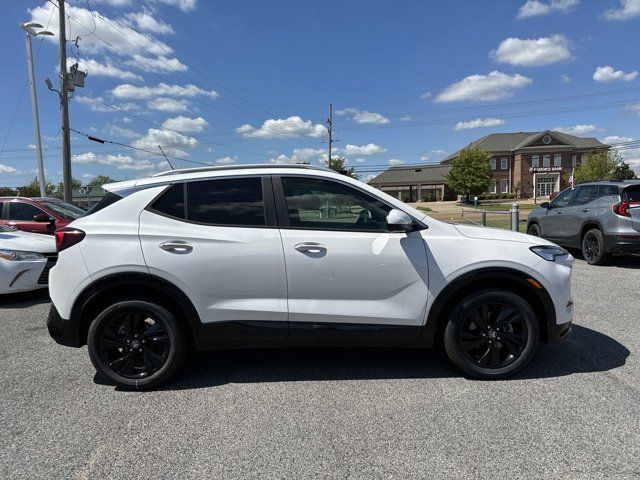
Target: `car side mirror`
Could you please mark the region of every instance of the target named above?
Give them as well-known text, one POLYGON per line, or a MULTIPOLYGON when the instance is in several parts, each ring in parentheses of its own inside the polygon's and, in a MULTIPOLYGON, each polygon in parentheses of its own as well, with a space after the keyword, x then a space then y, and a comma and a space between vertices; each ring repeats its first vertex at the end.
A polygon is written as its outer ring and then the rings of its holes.
POLYGON ((552 204, 549 202, 544 202, 539 206, 542 208, 548 209, 552 208, 552 204))
POLYGON ((38 214, 34 215, 34 221, 40 223, 54 223, 55 219, 46 214, 42 213, 43 214, 38 214))
POLYGON ((406 213, 400 210, 396 209, 392 209, 388 214, 386 220, 389 231, 394 232, 408 232, 413 230, 415 225, 414 219, 406 213))

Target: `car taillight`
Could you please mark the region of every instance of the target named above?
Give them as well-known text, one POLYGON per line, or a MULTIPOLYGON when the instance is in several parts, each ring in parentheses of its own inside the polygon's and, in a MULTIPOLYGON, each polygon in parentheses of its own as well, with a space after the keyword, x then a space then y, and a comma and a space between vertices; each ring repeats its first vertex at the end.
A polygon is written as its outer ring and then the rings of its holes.
POLYGON ((631 216, 629 212, 628 211, 630 204, 630 202, 626 201, 622 201, 618 203, 613 205, 612 208, 613 212, 617 214, 618 215, 629 217, 631 216))
POLYGON ((65 227, 55 231, 55 236, 56 248, 58 252, 60 252, 80 242, 85 236, 85 232, 81 230, 74 228, 69 227, 65 227))

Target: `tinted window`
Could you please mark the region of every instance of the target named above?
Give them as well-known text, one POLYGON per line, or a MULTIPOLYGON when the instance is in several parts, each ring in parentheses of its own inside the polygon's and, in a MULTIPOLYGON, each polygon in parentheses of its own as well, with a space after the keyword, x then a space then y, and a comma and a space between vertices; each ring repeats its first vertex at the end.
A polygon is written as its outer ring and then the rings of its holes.
POLYGON ((589 186, 584 186, 577 188, 574 197, 572 204, 576 206, 585 204, 591 202, 597 198, 597 185, 591 185, 589 186))
POLYGON ((115 203, 123 198, 121 196, 111 192, 107 192, 100 201, 88 209, 82 216, 87 216, 97 212, 115 203))
POLYGON ((563 208, 568 206, 575 191, 576 190, 567 189, 559 194, 552 202, 553 208, 563 208))
POLYGON ((286 177, 282 179, 289 217, 290 226, 297 228, 310 228, 328 230, 346 230, 387 231, 386 218, 391 207, 372 197, 349 186, 329 180, 295 177, 286 177))
POLYGON ((196 222, 215 225, 262 226, 266 225, 262 187, 262 180, 258 177, 253 178, 239 178, 192 182, 187 184, 187 220, 196 222))
POLYGON ((185 218, 184 197, 184 184, 176 184, 171 186, 152 204, 151 208, 156 211, 162 214, 183 219, 185 218))
POLYGON ((624 200, 632 202, 640 202, 640 186, 634 186, 632 187, 627 187, 624 191, 624 200))
POLYGON ((9 202, 10 207, 9 212, 9 220, 26 221, 34 221, 34 216, 40 214, 44 214, 44 211, 30 204, 25 203, 21 202, 9 202))
POLYGON ((39 203, 43 206, 54 212, 61 217, 68 220, 74 220, 81 217, 85 212, 84 210, 80 208, 70 204, 63 202, 56 202, 52 201, 40 200, 39 203))
POLYGON ((598 197, 613 196, 618 196, 619 194, 619 190, 617 186, 615 185, 599 185, 598 197))

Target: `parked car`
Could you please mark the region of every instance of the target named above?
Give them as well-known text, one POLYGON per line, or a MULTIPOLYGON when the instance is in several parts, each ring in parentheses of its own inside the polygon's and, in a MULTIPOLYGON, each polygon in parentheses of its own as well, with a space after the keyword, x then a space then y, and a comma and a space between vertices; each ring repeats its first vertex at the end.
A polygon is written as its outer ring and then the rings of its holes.
POLYGON ((552 192, 549 196, 549 201, 551 201, 555 199, 560 192, 552 192))
POLYGON ((590 264, 599 265, 606 264, 612 254, 621 254, 640 253, 640 180, 625 180, 623 181, 603 181, 580 184, 573 189, 569 188, 560 193, 553 201, 543 203, 529 214, 527 224, 527 232, 531 235, 542 237, 562 246, 581 249, 585 260, 590 264))
POLYGON ((0 294, 14 293, 39 289, 47 287, 49 272, 57 259, 57 255, 54 238, 49 235, 36 234, 20 231, 10 226, 0 225, 0 294))
POLYGON ((0 225, 9 225, 23 231, 53 235, 56 228, 62 228, 85 213, 83 209, 54 198, 39 197, 35 198, 17 197, 0 197, 0 225))
POLYGON ((47 324, 51 336, 60 344, 76 347, 86 345, 96 370, 123 387, 146 388, 155 386, 175 375, 189 347, 197 349, 327 345, 334 346, 363 346, 430 347, 442 342, 451 361, 469 376, 492 379, 514 375, 530 361, 539 343, 563 338, 570 334, 573 306, 569 288, 573 258, 566 250, 546 240, 511 231, 442 223, 368 185, 328 170, 306 166, 258 166, 194 169, 168 172, 149 178, 106 185, 107 195, 88 214, 55 233, 60 258, 51 273, 50 292, 52 304, 47 324))

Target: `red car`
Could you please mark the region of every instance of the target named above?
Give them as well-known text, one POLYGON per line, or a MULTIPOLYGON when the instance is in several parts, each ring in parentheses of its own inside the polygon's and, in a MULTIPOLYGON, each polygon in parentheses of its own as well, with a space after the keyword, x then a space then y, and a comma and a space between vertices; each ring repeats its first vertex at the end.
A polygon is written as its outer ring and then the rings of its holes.
POLYGON ((0 225, 9 225, 23 231, 45 234, 53 234, 55 229, 63 227, 84 214, 84 210, 54 198, 40 197, 36 198, 14 197, 0 197, 0 225))

